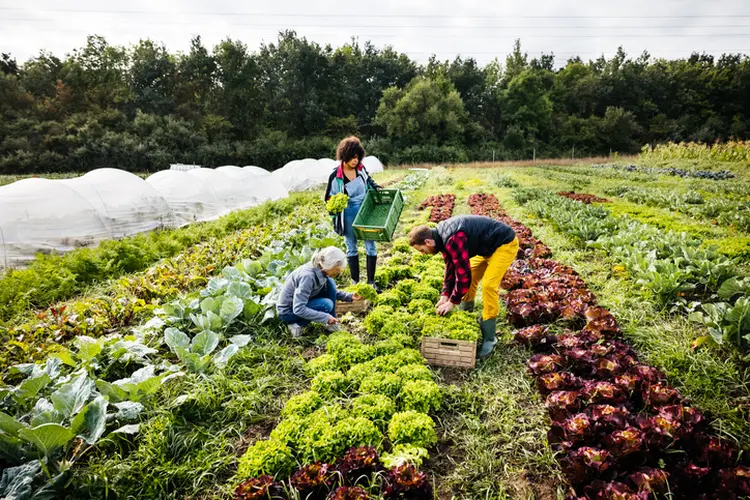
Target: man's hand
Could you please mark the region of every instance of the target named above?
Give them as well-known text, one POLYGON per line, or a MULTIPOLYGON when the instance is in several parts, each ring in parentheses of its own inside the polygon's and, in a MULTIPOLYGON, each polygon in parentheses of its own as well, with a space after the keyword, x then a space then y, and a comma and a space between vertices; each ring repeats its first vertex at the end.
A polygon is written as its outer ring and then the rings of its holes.
POLYGON ((447 296, 441 296, 435 307, 437 311, 438 307, 439 308, 449 300, 447 296))
POLYGON ((451 302, 450 301, 446 301, 437 308, 437 314, 441 316, 445 316, 446 315, 453 309, 455 305, 451 302))
POLYGON ((336 318, 330 315, 327 321, 327 324, 330 325, 338 324, 339 322, 340 321, 336 318))

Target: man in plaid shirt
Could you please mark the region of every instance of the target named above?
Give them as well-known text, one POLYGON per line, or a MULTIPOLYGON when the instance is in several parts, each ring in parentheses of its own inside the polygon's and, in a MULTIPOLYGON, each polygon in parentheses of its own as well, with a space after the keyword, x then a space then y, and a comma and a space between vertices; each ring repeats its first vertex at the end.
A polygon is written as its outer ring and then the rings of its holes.
POLYGON ((434 254, 441 252, 445 262, 445 275, 441 298, 435 307, 438 315, 447 315, 455 306, 460 304, 462 309, 474 311, 474 301, 479 283, 482 282, 483 312, 481 326, 483 342, 479 352, 480 358, 490 354, 496 344, 496 322, 499 311, 499 289, 501 280, 515 258, 518 251, 519 244, 514 230, 505 224, 488 217, 464 215, 451 218, 439 223, 435 229, 425 226, 418 226, 409 233, 410 245, 423 254, 434 254))

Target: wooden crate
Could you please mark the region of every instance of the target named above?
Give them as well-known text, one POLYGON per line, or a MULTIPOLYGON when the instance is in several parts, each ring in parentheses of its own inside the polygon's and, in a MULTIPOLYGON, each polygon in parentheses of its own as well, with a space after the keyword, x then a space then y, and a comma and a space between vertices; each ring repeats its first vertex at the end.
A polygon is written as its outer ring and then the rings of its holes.
POLYGON ((426 337, 422 339, 421 348, 421 353, 430 365, 463 368, 475 368, 476 364, 477 346, 477 342, 456 340, 441 338, 426 337))
POLYGON ((336 313, 340 316, 350 312, 354 314, 364 313, 370 306, 370 302, 366 300, 358 300, 360 301, 346 302, 338 301, 336 305, 336 313))

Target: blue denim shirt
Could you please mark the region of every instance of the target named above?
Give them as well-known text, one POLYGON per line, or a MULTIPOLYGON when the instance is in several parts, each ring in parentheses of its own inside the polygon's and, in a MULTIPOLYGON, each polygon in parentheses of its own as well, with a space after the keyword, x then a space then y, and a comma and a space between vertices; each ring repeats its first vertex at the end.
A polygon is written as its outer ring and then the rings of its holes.
MULTIPOLYGON (((320 294, 326 286, 327 278, 323 271, 308 263, 299 267, 288 276, 282 288, 279 300, 277 304, 277 310, 280 315, 292 313, 301 318, 311 321, 322 323, 327 323, 329 315, 323 312, 314 310, 307 307, 310 300, 320 294)), ((337 290, 337 299, 344 302, 352 302, 353 294, 337 290)))

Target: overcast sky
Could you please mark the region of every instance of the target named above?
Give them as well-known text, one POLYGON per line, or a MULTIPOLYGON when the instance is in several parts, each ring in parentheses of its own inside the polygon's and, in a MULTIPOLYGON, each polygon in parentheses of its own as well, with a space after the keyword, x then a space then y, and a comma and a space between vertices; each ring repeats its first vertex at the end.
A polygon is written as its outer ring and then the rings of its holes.
POLYGON ((61 57, 84 44, 88 34, 102 34, 111 44, 130 45, 147 38, 162 42, 173 52, 186 51, 193 36, 200 35, 209 48, 225 37, 242 40, 254 51, 263 42, 273 42, 279 30, 294 29, 301 35, 322 44, 343 45, 354 35, 362 42, 370 40, 377 46, 390 45, 423 63, 434 53, 441 59, 452 59, 457 55, 474 58, 483 64, 497 57, 504 59, 516 38, 521 38, 523 49, 533 56, 554 51, 559 65, 576 53, 586 60, 602 55, 611 56, 621 44, 628 54, 636 56, 646 49, 654 56, 671 58, 686 57, 693 51, 717 54, 728 52, 750 54, 750 0, 705 0, 701 1, 653 0, 576 0, 372 0, 361 2, 333 0, 273 0, 269 1, 189 0, 0 0, 0 52, 9 52, 22 63, 43 49, 61 57))

